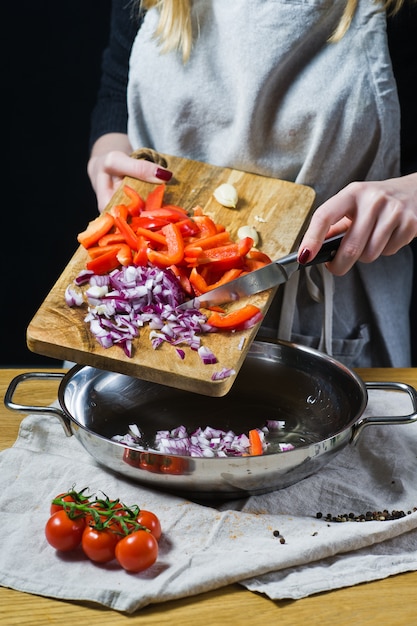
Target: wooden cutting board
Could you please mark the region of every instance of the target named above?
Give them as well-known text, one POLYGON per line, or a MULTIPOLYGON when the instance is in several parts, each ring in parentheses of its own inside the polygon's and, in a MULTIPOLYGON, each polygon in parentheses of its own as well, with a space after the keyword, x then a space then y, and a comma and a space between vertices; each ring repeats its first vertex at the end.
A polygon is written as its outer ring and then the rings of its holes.
MULTIPOLYGON (((229 391, 257 332, 258 328, 231 333, 214 333, 203 336, 203 343, 212 349, 218 360, 216 365, 204 365, 196 352, 186 347, 186 358, 181 361, 172 345, 164 344, 154 351, 149 340, 149 329, 143 328, 134 343, 133 356, 129 359, 118 345, 104 350, 96 341, 84 320, 86 309, 82 307, 67 307, 64 297, 65 289, 85 266, 88 256, 83 248, 79 247, 37 312, 27 329, 27 345, 31 351, 51 357, 120 373, 210 396, 223 396, 229 391), (224 367, 235 369, 236 375, 213 383, 210 377, 224 367)), ((166 187, 165 202, 180 205, 189 210, 199 204, 217 223, 222 223, 235 239, 239 227, 246 224, 253 225, 260 235, 260 249, 275 259, 293 251, 309 216, 315 195, 313 189, 297 184, 171 156, 165 155, 175 176, 166 187), (239 201, 236 210, 222 207, 213 197, 213 190, 222 183, 232 183, 238 191, 239 201)), ((276 290, 272 289, 246 299, 266 312, 276 290)), ((155 185, 128 178, 124 181, 136 189, 145 197, 155 185)), ((122 201, 123 193, 120 187, 107 208, 122 201)), ((230 310, 236 305, 228 305, 230 310)))

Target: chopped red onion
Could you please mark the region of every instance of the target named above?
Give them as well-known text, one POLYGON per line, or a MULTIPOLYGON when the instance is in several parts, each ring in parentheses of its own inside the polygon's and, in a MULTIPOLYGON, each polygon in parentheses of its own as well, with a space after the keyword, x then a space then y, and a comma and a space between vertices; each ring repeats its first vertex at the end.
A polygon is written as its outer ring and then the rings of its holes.
MULTIPOLYGON (((153 266, 132 266, 118 268, 106 275, 97 275, 83 269, 73 282, 77 285, 89 283, 84 295, 88 305, 88 312, 84 321, 90 324, 90 330, 102 347, 106 348, 116 345, 120 345, 128 357, 132 356, 132 340, 138 336, 140 328, 148 324, 151 330, 150 337, 153 349, 157 349, 164 341, 176 346, 186 345, 195 350, 199 350, 201 346, 200 334, 214 331, 207 323, 207 317, 197 309, 177 310, 177 306, 185 300, 185 294, 178 280, 171 270, 157 268, 153 266)), ((66 291, 66 301, 69 306, 81 306, 84 302, 76 293, 73 287, 69 286, 66 291)), ((217 357, 205 350, 203 361, 213 363, 217 357)), ((179 356, 183 358, 182 351, 177 348, 179 356)))
MULTIPOLYGON (((200 427, 189 433, 185 425, 181 425, 171 430, 160 430, 156 432, 152 447, 143 442, 143 433, 137 424, 130 424, 127 433, 123 435, 116 435, 111 439, 127 446, 144 451, 151 451, 168 454, 206 458, 223 457, 236 457, 250 454, 250 443, 249 438, 245 433, 237 434, 231 430, 227 431, 209 426, 203 429, 200 427)), ((265 426, 258 430, 263 448, 263 454, 267 451, 270 444, 266 439, 267 435, 274 432, 275 420, 268 420, 265 426), (271 430, 267 425, 271 424, 271 430)), ((292 443, 282 442, 277 444, 280 452, 292 451, 295 447, 292 443)))
POLYGON ((213 364, 217 363, 217 359, 211 349, 206 346, 200 346, 198 349, 198 353, 204 364, 213 364))
POLYGON ((65 291, 65 300, 66 304, 70 307, 77 306, 82 306, 84 299, 83 294, 79 291, 68 285, 65 291))
MULTIPOLYGON (((213 458, 218 457, 235 457, 249 454, 250 443, 247 434, 235 434, 232 430, 226 431, 207 426, 205 429, 199 428, 189 434, 184 424, 171 430, 159 430, 155 436, 154 445, 150 448, 144 445, 142 441, 142 433, 137 425, 131 424, 126 435, 114 435, 113 440, 141 450, 149 450, 167 454, 172 454, 185 456, 213 458)), ((264 452, 267 448, 264 431, 259 430, 264 452)))
POLYGON ((236 372, 233 368, 229 368, 223 367, 221 370, 212 374, 211 379, 214 381, 223 380, 231 376, 236 374, 236 372))

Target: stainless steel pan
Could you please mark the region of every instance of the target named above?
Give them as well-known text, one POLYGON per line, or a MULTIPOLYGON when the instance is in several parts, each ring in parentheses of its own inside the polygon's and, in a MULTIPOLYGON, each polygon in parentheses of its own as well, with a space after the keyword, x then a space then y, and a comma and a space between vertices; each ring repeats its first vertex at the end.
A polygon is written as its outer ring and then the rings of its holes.
POLYGON ((417 420, 417 391, 404 383, 365 383, 352 371, 333 359, 314 350, 287 342, 255 341, 252 346, 231 391, 224 397, 209 397, 155 384, 121 374, 78 365, 62 376, 58 391, 59 407, 42 407, 16 404, 13 399, 16 388, 27 379, 56 378, 62 374, 28 373, 14 378, 5 394, 5 404, 9 409, 25 413, 41 413, 58 417, 67 435, 74 435, 84 447, 101 465, 148 487, 198 499, 230 499, 268 492, 291 485, 318 471, 348 444, 355 442, 364 427, 377 424, 403 424, 417 420), (208 425, 241 433, 255 427, 262 427, 268 419, 284 420, 286 427, 279 441, 291 442, 296 449, 281 453, 271 441, 271 452, 262 456, 230 458, 191 458, 154 454, 151 464, 143 462, 143 452, 111 440, 112 435, 125 433, 130 424, 137 423, 151 440, 157 430, 171 428, 184 424, 191 429, 208 425), (370 389, 395 390, 409 394, 414 412, 404 416, 363 417, 370 389), (161 465, 169 465, 175 457, 178 473, 168 474, 154 470, 161 465))

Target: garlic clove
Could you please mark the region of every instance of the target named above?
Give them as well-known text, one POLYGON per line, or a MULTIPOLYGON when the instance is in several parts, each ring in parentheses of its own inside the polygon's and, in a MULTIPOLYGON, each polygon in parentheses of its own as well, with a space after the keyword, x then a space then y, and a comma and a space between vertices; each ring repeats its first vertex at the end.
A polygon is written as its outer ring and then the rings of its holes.
POLYGON ((257 230, 252 226, 248 225, 244 225, 239 228, 237 234, 239 239, 242 239, 246 237, 249 237, 253 239, 253 246, 255 247, 258 245, 259 241, 259 235, 257 230))
POLYGON ((213 194, 214 198, 221 204, 226 207, 231 208, 236 208, 238 201, 238 195, 237 191, 235 187, 229 183, 223 183, 214 190, 213 194))

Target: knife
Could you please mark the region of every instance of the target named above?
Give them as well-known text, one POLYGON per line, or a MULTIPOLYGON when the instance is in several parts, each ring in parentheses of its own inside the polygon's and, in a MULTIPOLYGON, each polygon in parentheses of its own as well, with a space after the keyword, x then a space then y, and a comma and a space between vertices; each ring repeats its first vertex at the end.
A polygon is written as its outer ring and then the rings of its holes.
POLYGON ((302 267, 306 267, 331 261, 334 257, 345 234, 341 234, 325 240, 321 248, 313 260, 302 265, 297 262, 297 252, 292 253, 277 260, 261 268, 248 273, 243 276, 228 282, 197 297, 187 301, 177 307, 177 309, 183 309, 208 307, 236 301, 240 299, 263 291, 287 282, 292 275, 302 267))

